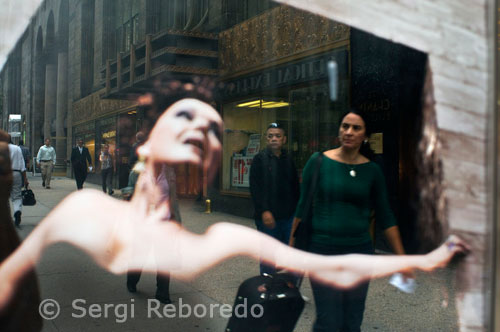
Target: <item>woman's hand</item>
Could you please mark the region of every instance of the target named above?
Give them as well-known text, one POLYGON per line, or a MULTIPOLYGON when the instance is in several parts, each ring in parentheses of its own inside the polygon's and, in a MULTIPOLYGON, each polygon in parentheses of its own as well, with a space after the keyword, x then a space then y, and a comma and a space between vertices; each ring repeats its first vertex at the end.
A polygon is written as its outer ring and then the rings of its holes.
POLYGON ((413 271, 417 269, 425 271, 431 271, 435 269, 445 267, 456 254, 466 254, 470 252, 470 247, 462 240, 458 236, 451 235, 444 244, 433 251, 425 255, 363 255, 355 254, 335 256, 327 256, 328 262, 316 262, 313 267, 308 268, 310 276, 327 284, 343 288, 353 287, 361 282, 374 278, 378 278, 390 275, 397 272, 401 272, 407 277, 413 277, 413 271))
POLYGON ((467 254, 471 251, 471 247, 458 237, 454 235, 450 235, 446 241, 439 247, 425 256, 427 260, 421 269, 427 271, 446 266, 453 257, 457 254, 467 254))

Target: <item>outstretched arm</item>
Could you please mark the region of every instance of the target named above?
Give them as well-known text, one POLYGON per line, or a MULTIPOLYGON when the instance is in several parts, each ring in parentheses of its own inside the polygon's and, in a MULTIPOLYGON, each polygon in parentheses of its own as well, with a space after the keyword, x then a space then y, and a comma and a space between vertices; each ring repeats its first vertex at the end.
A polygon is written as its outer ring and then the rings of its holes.
POLYGON ((137 199, 129 203, 116 200, 94 190, 83 190, 71 195, 55 208, 26 239, 19 248, 0 265, 0 311, 8 301, 20 278, 32 268, 46 247, 57 242, 67 242, 81 249, 91 256, 97 263, 113 273, 121 273, 131 270, 142 269, 153 272, 158 270, 168 272, 179 278, 188 279, 231 257, 243 255, 273 263, 293 271, 309 273, 312 277, 329 284, 344 287, 351 287, 364 280, 388 275, 396 272, 414 268, 427 271, 445 265, 455 253, 466 250, 465 246, 458 238, 453 237, 444 245, 427 255, 405 256, 367 256, 363 255, 329 256, 317 255, 300 251, 287 246, 266 235, 245 227, 227 223, 219 223, 212 226, 202 235, 195 235, 174 222, 165 222, 163 217, 169 207, 165 204, 152 208, 146 199, 137 199), (68 215, 75 216, 68 220, 68 215))
POLYGON ((177 265, 171 270, 172 274, 182 278, 189 278, 203 271, 228 258, 239 255, 243 255, 262 260, 285 268, 292 271, 309 273, 311 277, 337 287, 352 287, 361 282, 369 279, 383 277, 399 271, 405 271, 411 269, 417 269, 428 271, 445 266, 452 257, 458 252, 463 252, 468 250, 467 246, 458 238, 454 236, 450 237, 447 242, 432 252, 426 255, 393 256, 363 255, 355 254, 340 256, 326 256, 313 254, 298 250, 285 245, 268 236, 243 226, 226 223, 217 223, 208 229, 204 235, 195 235, 183 229, 179 229, 176 240, 168 250, 178 250, 183 253, 178 258, 177 265))

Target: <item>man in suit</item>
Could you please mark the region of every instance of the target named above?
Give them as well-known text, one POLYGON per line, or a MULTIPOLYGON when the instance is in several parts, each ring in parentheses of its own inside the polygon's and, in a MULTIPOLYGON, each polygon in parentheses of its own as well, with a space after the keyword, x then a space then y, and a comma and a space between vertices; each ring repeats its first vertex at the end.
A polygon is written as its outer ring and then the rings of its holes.
POLYGON ((86 179, 87 175, 87 161, 90 168, 92 167, 92 160, 90 156, 89 152, 87 148, 83 146, 83 139, 78 139, 77 146, 72 149, 71 157, 71 161, 73 168, 77 186, 78 190, 83 189, 83 184, 86 179))

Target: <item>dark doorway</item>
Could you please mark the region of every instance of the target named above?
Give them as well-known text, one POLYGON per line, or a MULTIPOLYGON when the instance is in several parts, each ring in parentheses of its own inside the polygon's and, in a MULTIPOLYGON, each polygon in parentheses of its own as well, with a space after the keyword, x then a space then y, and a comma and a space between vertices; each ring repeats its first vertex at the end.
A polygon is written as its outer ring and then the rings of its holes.
MULTIPOLYGON (((385 174, 390 202, 396 216, 406 250, 411 253, 417 251, 419 246, 416 239, 417 225, 418 190, 417 186, 416 157, 422 129, 422 95, 426 69, 427 55, 414 49, 379 38, 365 32, 351 28, 351 84, 352 107, 365 111, 368 116, 379 144, 375 144, 376 159, 385 174)), ((389 249, 379 229, 376 237, 377 249, 389 249)))

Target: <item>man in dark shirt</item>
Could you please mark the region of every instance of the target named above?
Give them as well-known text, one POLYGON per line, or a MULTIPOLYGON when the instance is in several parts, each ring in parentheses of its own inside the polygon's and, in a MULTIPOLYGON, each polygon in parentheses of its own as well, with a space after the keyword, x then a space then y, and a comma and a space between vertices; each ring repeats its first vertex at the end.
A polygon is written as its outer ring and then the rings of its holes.
MULTIPOLYGON (((258 230, 271 236, 288 245, 294 212, 299 196, 299 185, 297 171, 291 157, 283 147, 286 142, 286 137, 284 129, 278 123, 271 123, 266 132, 267 145, 266 149, 258 153, 253 159, 250 171, 250 188, 254 204, 255 212, 254 216, 256 224, 258 230)), ((261 263, 260 268, 261 275, 264 273, 271 274, 275 272, 275 268, 261 263)))

